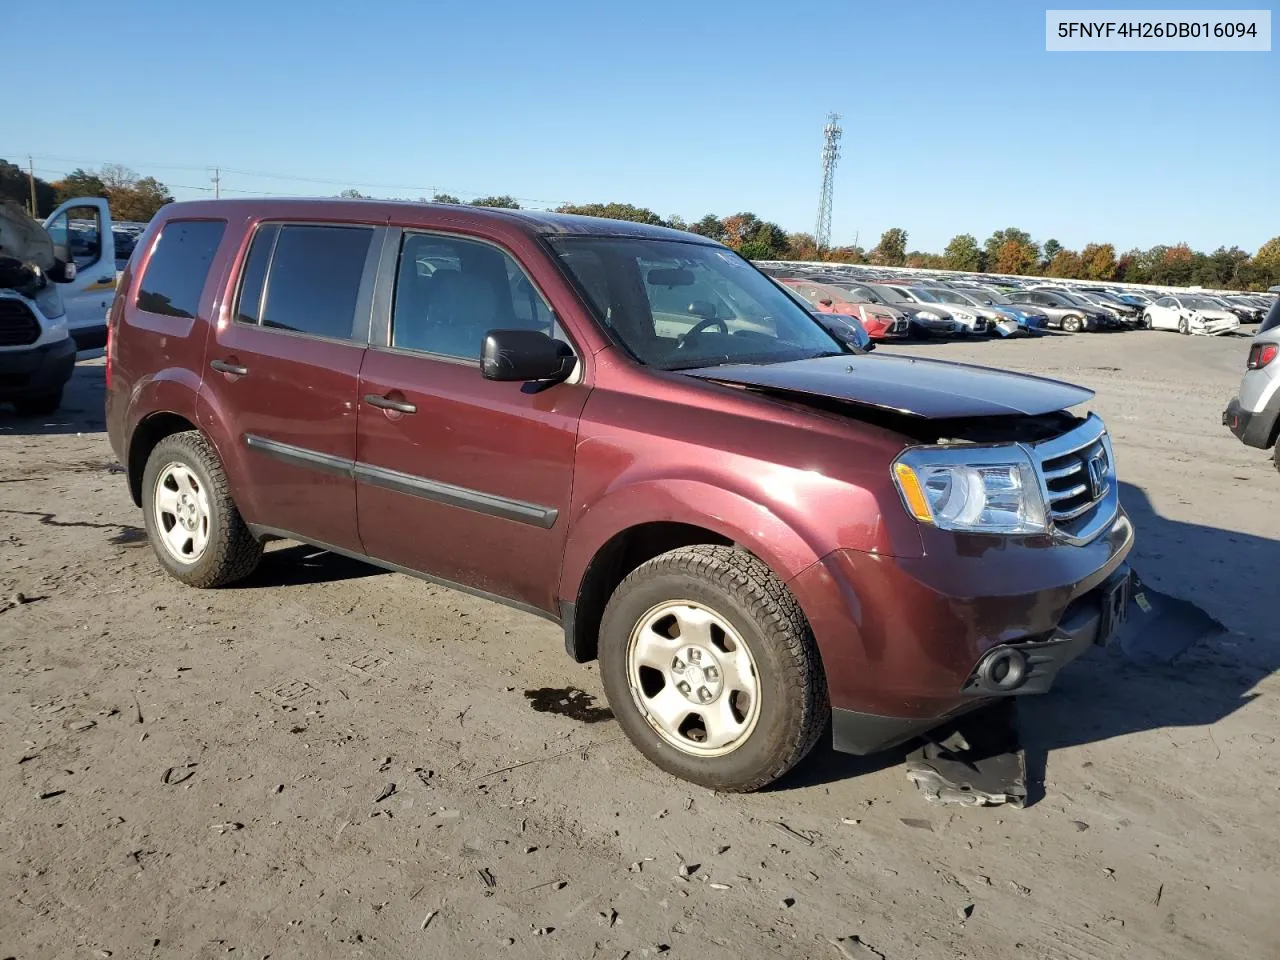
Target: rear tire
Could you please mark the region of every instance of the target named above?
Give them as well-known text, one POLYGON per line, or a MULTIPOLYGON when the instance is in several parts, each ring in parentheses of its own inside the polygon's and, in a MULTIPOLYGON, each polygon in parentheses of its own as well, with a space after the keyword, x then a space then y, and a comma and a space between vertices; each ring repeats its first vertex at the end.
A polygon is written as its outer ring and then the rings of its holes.
POLYGON ((168 435, 150 453, 143 475, 142 494, 145 527, 158 561, 171 576, 192 587, 213 588, 229 585, 251 574, 260 561, 264 546, 251 535, 230 495, 228 481, 215 450, 197 430, 168 435))
POLYGON ((1083 326, 1081 318, 1073 316, 1067 316, 1062 321, 1062 327, 1064 331, 1071 333, 1079 333, 1083 326))
POLYGON ((810 751, 827 724, 830 709, 820 657, 810 628, 794 596, 761 560, 740 550, 718 545, 698 545, 672 550, 641 565, 623 580, 608 602, 600 629, 599 654, 602 683, 618 723, 637 749, 658 767, 675 776, 717 791, 747 792, 762 788, 785 774, 810 751))
POLYGON ((59 387, 57 390, 49 393, 26 397, 14 401, 14 406, 18 414, 22 416, 39 416, 51 414, 57 411, 61 405, 63 397, 63 388, 59 387))
POLYGON ((1147 330, 1153 329, 1153 321, 1152 316, 1148 313, 1144 313, 1142 317, 1142 327, 1147 330))

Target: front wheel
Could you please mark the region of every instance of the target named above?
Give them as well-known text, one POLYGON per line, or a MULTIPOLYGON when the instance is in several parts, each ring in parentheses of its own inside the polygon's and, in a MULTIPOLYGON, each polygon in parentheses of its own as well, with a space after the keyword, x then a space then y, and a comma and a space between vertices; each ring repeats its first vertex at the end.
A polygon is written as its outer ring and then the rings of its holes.
POLYGON ((719 545, 699 545, 672 550, 641 565, 618 586, 605 609, 598 644, 602 681, 613 712, 632 743, 655 765, 678 777, 715 790, 742 792, 760 789, 783 775, 811 750, 831 713, 821 663, 811 630, 794 597, 762 561, 742 551, 719 545))
POLYGON ((1141 324, 1143 328, 1149 330, 1153 328, 1153 320, 1150 313, 1143 313, 1141 324))
POLYGON ((191 586, 206 588, 221 587, 248 576, 256 567, 262 555, 262 544, 251 535, 230 495, 228 482, 216 452, 198 431, 188 431, 167 436, 156 445, 147 461, 142 482, 144 523, 154 551, 162 566, 175 578, 191 586))
POLYGON ((1180 317, 1178 323, 1178 332, 1182 335, 1190 335, 1189 321, 1184 317, 1180 317))
POLYGON ((1081 318, 1073 316, 1069 316, 1063 319, 1062 324, 1064 331, 1071 333, 1077 333, 1081 330, 1083 325, 1081 318))

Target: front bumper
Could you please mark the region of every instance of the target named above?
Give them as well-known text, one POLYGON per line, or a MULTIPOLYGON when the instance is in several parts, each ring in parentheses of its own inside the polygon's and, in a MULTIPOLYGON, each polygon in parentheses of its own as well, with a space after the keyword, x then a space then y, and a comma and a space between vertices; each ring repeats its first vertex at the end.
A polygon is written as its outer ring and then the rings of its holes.
POLYGON ((1280 391, 1277 391, 1263 410, 1254 412, 1242 408, 1238 398, 1232 398, 1222 416, 1222 423, 1228 427, 1234 435, 1246 445, 1260 449, 1268 449, 1274 442, 1277 420, 1280 416, 1280 391))
POLYGON ((77 353, 74 339, 67 337, 54 342, 28 348, 0 351, 0 400, 12 400, 52 393, 60 388, 71 378, 77 353))
POLYGON ((835 749, 869 754, 899 744, 1000 696, 1041 693, 1050 688, 1059 671, 1097 641, 1104 599, 1128 572, 1125 562, 1133 541, 1132 524, 1121 509, 1102 536, 1080 547, 1042 537, 1003 540, 974 536, 928 535, 923 558, 895 558, 852 551, 836 551, 792 580, 790 585, 808 616, 822 654, 832 708, 835 749), (995 692, 974 681, 994 651, 1018 649, 1031 667, 1021 687, 995 692))

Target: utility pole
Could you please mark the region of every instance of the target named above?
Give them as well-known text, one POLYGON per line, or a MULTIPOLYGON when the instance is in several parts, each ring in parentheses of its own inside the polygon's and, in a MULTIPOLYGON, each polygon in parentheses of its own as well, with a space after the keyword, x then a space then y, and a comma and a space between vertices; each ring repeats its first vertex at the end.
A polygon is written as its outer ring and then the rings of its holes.
POLYGON ((29 179, 30 201, 30 213, 33 218, 38 218, 37 205, 37 198, 34 174, 33 159, 29 154, 29 179))
POLYGON ((220 168, 216 167, 212 179, 214 187, 215 199, 220 199, 220 168))
POLYGON ((833 112, 828 114, 827 123, 824 129, 824 146, 821 154, 823 173, 822 184, 815 236, 816 244, 819 250, 829 247, 831 229, 834 179, 836 164, 840 156, 839 142, 842 136, 842 130, 839 125, 840 115, 833 112))

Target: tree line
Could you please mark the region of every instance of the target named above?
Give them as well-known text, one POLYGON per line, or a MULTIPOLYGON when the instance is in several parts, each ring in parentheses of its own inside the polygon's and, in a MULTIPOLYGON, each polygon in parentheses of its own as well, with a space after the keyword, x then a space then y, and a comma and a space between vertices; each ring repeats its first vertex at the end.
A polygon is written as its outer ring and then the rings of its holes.
MULTIPOLYGON (((1280 283, 1280 236, 1270 239, 1252 254, 1236 246, 1219 248, 1207 254, 1182 243, 1119 252, 1111 243, 1089 243, 1077 252, 1052 239, 1037 244, 1026 231, 1012 227, 996 231, 982 243, 968 233, 955 235, 940 254, 909 249, 907 230, 896 227, 886 230, 871 250, 855 245, 819 248, 812 234, 791 232, 748 211, 721 217, 711 213, 691 223, 678 215, 661 216, 647 208, 616 202, 560 205, 555 212, 620 219, 686 230, 724 243, 751 260, 783 259, 1042 276, 1069 279, 1263 290, 1280 283)), ((146 222, 172 198, 166 185, 152 177, 142 177, 125 166, 110 163, 95 173, 78 168, 60 180, 51 182, 35 177, 37 215, 46 217, 58 203, 76 196, 108 197, 116 220, 146 222)), ((0 159, 0 197, 27 206, 30 194, 28 174, 17 165, 0 159)), ((469 200, 470 205, 520 209, 520 202, 508 195, 492 195, 469 200)), ((440 203, 462 203, 458 197, 443 193, 417 199, 440 203)), ((354 189, 343 191, 339 196, 357 198, 366 196, 354 189)))
MULTIPOLYGON (((147 222, 166 204, 174 201, 168 187, 153 177, 142 177, 128 167, 118 164, 106 164, 97 173, 78 168, 62 179, 50 182, 38 177, 34 177, 36 200, 36 216, 43 218, 48 216, 56 206, 69 199, 80 197, 100 197, 108 199, 114 219, 121 221, 147 222)), ((25 207, 30 205, 31 185, 28 172, 13 163, 0 159, 0 199, 10 200, 25 207)))

